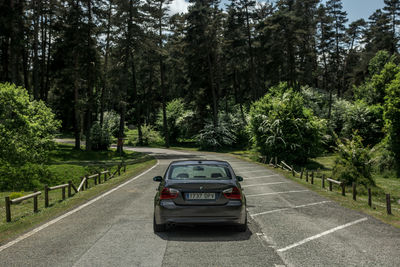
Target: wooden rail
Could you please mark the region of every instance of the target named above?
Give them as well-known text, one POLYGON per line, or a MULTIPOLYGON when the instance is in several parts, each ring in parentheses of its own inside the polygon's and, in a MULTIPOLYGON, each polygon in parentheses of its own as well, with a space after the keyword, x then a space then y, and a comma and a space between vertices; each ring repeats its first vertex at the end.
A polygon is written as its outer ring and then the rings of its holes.
MULTIPOLYGON (((311 171, 311 173, 309 176, 309 170, 305 169, 306 168, 301 168, 300 172, 296 172, 293 165, 289 166, 286 162, 282 161, 278 162, 281 164, 278 164, 277 157, 271 157, 271 159, 268 164, 276 168, 278 167, 291 172, 293 177, 296 177, 296 174, 299 174, 299 178, 302 179, 304 175, 307 183, 311 177, 311 184, 315 184, 314 183, 315 178, 321 178, 321 185, 325 190, 325 182, 328 181, 329 185, 329 191, 333 191, 333 184, 337 184, 341 188, 341 192, 342 196, 346 196, 346 187, 344 183, 340 181, 335 180, 331 178, 326 178, 325 173, 318 177, 319 168, 317 172, 311 171), (275 161, 275 163, 272 162, 275 161)), ((386 210, 388 215, 391 215, 392 213, 391 201, 390 194, 386 194, 386 210)), ((356 183, 352 183, 352 197, 355 202, 357 199, 357 187, 356 183)), ((372 208, 372 195, 371 188, 368 188, 368 205, 372 208)), ((379 206, 381 205, 375 204, 379 206)), ((393 208, 396 210, 398 209, 393 208)))
POLYGON ((17 204, 25 200, 32 198, 34 199, 33 206, 33 211, 36 212, 38 211, 38 197, 41 193, 39 190, 38 192, 34 192, 34 193, 11 200, 9 196, 7 196, 5 197, 6 215, 6 221, 9 222, 11 221, 11 205, 13 204, 17 204))
MULTIPOLYGON (((49 207, 49 191, 61 189, 61 196, 64 201, 66 197, 66 189, 67 191, 68 197, 72 197, 72 190, 75 194, 88 188, 88 179, 94 179, 94 185, 101 184, 101 175, 104 175, 104 182, 114 177, 116 173, 121 174, 121 170, 126 173, 126 163, 119 163, 116 170, 112 175, 110 170, 106 170, 82 177, 81 183, 79 185, 77 189, 70 179, 67 183, 50 187, 46 184, 44 188, 45 202, 45 208, 49 207)), ((38 212, 38 196, 41 195, 41 190, 28 195, 18 198, 11 200, 9 196, 5 196, 6 220, 7 222, 11 222, 11 204, 17 204, 25 200, 32 198, 34 199, 33 204, 33 208, 34 212, 38 212)))

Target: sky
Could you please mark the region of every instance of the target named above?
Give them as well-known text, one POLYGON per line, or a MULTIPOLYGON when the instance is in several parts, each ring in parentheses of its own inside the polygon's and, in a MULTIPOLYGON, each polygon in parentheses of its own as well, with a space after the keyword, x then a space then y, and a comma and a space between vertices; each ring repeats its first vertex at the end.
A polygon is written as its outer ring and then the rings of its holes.
MULTIPOLYGON (((369 16, 373 14, 376 9, 383 8, 384 5, 383 0, 342 0, 343 5, 343 9, 348 13, 349 22, 351 22, 363 18, 367 20, 369 16)), ((170 14, 185 12, 187 11, 189 4, 186 0, 173 0, 170 7, 170 14)), ((220 2, 230 2, 227 0, 223 0, 220 2)), ((258 0, 262 2, 266 0, 258 0)), ((324 2, 327 0, 323 0, 324 2)))

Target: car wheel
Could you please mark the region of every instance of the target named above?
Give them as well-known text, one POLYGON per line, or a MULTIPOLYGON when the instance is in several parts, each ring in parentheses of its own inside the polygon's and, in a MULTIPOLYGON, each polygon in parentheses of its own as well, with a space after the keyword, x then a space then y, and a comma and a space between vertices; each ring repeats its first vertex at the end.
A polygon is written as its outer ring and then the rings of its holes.
POLYGON ((166 230, 166 224, 157 224, 155 219, 155 215, 153 218, 153 228, 154 232, 165 232, 166 230))
POLYGON ((237 229, 238 232, 246 232, 247 228, 247 217, 246 215, 245 223, 243 224, 238 225, 236 229, 237 229))

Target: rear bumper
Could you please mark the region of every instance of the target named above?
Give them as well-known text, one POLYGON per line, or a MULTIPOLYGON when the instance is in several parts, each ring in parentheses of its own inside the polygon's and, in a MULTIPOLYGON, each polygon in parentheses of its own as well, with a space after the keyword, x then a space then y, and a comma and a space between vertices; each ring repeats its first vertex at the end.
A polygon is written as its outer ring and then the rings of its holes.
POLYGON ((246 219, 246 209, 244 204, 240 200, 230 201, 225 205, 219 206, 186 206, 176 205, 172 200, 164 200, 159 202, 159 204, 155 205, 155 219, 158 224, 230 224, 244 224, 246 219))

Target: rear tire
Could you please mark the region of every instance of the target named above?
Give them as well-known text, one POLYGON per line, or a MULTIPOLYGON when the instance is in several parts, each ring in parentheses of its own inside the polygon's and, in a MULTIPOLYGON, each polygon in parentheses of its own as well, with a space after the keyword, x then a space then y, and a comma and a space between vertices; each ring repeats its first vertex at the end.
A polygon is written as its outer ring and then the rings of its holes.
POLYGON ((154 214, 153 221, 153 228, 154 232, 165 232, 166 230, 166 224, 157 224, 155 219, 155 215, 154 214))
POLYGON ((245 223, 243 224, 238 225, 236 228, 238 232, 246 232, 247 230, 247 217, 246 215, 245 223))

